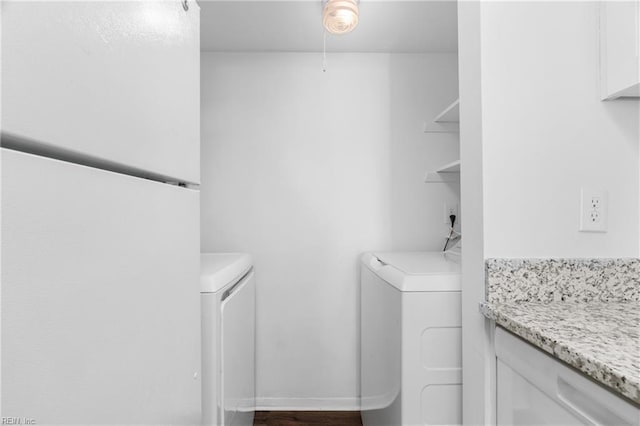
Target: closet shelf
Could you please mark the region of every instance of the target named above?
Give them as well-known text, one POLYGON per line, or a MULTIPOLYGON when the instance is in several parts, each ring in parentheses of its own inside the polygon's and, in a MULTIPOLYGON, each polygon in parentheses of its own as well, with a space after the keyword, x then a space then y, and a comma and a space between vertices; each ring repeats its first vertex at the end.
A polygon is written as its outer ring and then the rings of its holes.
POLYGON ((435 122, 452 122, 459 123, 459 99, 457 99, 450 105, 433 120, 435 122))
POLYGON ((460 171, 460 160, 456 160, 441 167, 434 171, 437 173, 459 173, 460 171))
POLYGON ((425 122, 424 133, 459 133, 459 99, 456 99, 453 103, 448 106, 431 121, 425 122))
POLYGON ((446 164, 431 172, 427 172, 425 176, 425 182, 429 183, 448 182, 460 182, 460 160, 457 160, 450 163, 446 164))

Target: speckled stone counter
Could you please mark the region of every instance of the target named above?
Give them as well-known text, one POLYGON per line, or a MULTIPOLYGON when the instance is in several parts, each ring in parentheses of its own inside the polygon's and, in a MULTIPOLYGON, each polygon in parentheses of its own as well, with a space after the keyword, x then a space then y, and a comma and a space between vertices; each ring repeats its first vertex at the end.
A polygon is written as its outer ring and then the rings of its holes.
POLYGON ((480 307, 482 313, 497 324, 578 370, 635 403, 640 405, 640 259, 488 259, 486 265, 486 301, 480 307))
POLYGON ((484 315, 504 328, 582 372, 634 402, 640 405, 640 305, 636 302, 595 302, 587 303, 565 302, 537 303, 526 302, 524 303, 482 304, 481 309, 484 315))
POLYGON ((627 259, 488 259, 485 266, 486 272, 486 300, 491 303, 514 302, 531 302, 578 301, 582 302, 599 301, 615 302, 622 301, 640 301, 640 259, 629 258, 627 259))

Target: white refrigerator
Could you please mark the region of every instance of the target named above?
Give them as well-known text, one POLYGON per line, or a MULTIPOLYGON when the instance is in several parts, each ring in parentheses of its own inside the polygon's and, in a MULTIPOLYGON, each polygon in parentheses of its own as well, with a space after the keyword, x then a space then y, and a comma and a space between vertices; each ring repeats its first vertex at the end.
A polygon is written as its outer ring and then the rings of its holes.
POLYGON ((1 259, 1 415, 29 424, 198 424, 200 420, 199 197, 199 9, 195 1, 167 0, 119 2, 2 2, 2 46, 1 259))

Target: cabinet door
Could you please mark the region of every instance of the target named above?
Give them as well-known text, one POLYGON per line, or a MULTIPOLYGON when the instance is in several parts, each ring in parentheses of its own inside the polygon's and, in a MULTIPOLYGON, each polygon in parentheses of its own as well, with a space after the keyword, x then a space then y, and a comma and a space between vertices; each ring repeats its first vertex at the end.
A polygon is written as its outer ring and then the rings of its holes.
POLYGON ((601 1, 600 6, 600 39, 601 95, 603 99, 612 99, 620 97, 640 97, 640 0, 625 0, 623 1, 601 1))
POLYGON ((199 8, 194 0, 188 0, 188 11, 184 10, 181 0, 113 1, 2 1, 2 61, 1 66, 3 139, 23 140, 107 160, 189 182, 199 182, 199 8))
MULTIPOLYGON (((499 359, 497 365, 497 425, 502 426, 540 426, 571 425, 575 426, 585 424, 535 386, 524 377, 499 359)), ((545 375, 547 371, 541 370, 538 374, 545 375)))
POLYGON ((571 369, 562 363, 500 328, 496 328, 495 345, 497 360, 497 424, 506 426, 517 425, 526 426, 557 425, 640 426, 640 409, 579 373, 571 369))
POLYGON ((2 149, 2 417, 33 418, 39 424, 189 424, 200 424, 200 379, 199 242, 199 195, 197 191, 2 149))

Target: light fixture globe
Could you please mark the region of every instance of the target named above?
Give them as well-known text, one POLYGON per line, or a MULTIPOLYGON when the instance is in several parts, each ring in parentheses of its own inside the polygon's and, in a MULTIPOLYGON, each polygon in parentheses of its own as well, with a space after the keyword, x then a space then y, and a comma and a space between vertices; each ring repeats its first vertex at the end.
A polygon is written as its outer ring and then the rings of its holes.
POLYGON ((330 33, 339 35, 348 33, 354 30, 358 24, 358 7, 357 0, 327 0, 324 5, 323 12, 323 27, 330 33))

